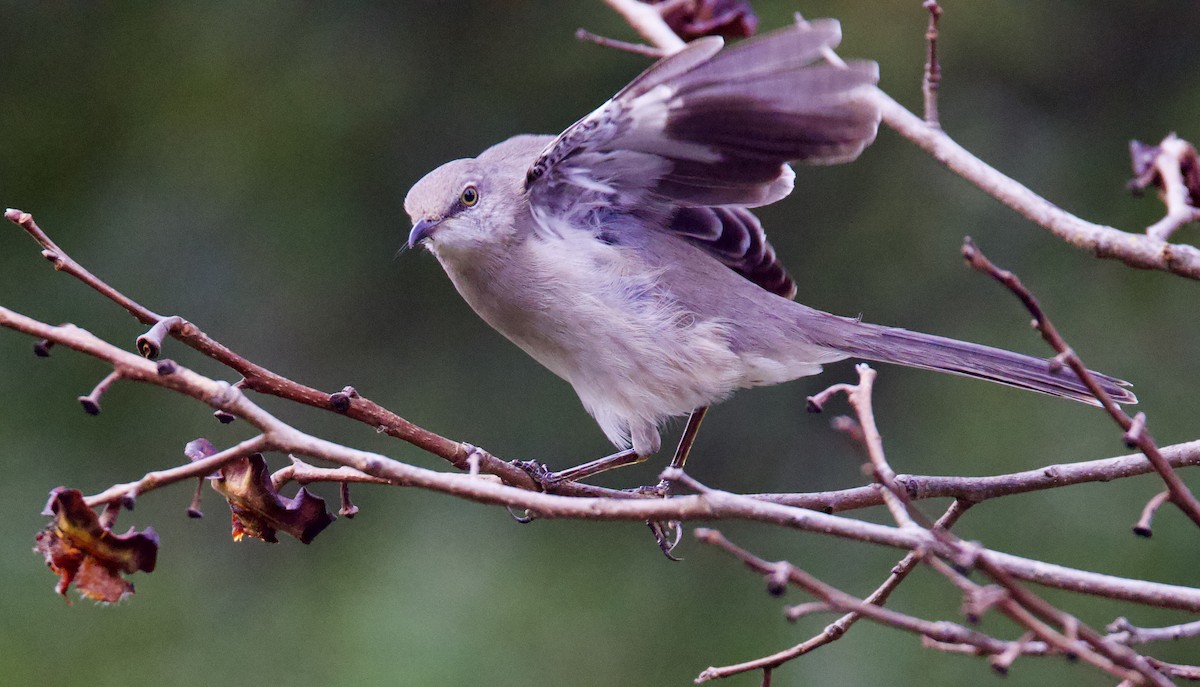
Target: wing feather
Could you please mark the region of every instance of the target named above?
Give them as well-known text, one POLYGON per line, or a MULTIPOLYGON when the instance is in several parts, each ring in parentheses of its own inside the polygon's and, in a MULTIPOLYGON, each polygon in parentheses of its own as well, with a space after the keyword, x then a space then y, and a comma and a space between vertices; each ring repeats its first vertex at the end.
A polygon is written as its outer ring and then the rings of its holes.
POLYGON ((852 62, 842 67, 825 62, 822 55, 840 42, 840 27, 835 20, 821 20, 765 34, 723 50, 720 38, 703 38, 649 68, 600 108, 572 125, 542 151, 527 173, 525 184, 535 219, 549 231, 562 226, 593 228, 614 214, 632 214, 684 236, 754 282, 783 295, 792 295, 795 286, 778 262, 756 218, 743 208, 774 203, 792 192, 794 176, 788 161, 828 164, 853 160, 875 137, 881 113, 869 92, 879 76, 874 62, 852 62))

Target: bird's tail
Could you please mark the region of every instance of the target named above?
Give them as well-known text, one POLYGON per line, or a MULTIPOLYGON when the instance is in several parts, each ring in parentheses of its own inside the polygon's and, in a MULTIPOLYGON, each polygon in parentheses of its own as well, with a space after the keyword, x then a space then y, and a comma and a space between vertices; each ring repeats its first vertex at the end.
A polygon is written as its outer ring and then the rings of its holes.
MULTIPOLYGON (((854 357, 967 376, 1096 405, 1101 404, 1072 370, 1064 365, 1053 365, 1052 361, 977 344, 900 329, 859 322, 851 319, 829 316, 838 322, 823 322, 828 326, 806 327, 806 334, 816 343, 843 351, 854 357)), ((1117 403, 1129 404, 1137 403, 1137 398, 1128 388, 1131 383, 1093 372, 1093 376, 1103 390, 1117 403)))

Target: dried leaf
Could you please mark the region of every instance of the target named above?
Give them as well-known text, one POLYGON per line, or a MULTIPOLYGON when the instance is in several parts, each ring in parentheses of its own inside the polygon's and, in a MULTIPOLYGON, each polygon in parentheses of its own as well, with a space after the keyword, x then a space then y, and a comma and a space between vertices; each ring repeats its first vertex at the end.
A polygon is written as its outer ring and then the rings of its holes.
POLYGON ((301 487, 295 498, 288 498, 280 494, 272 485, 266 463, 260 453, 249 457, 236 460, 222 467, 211 485, 228 500, 232 513, 233 537, 237 542, 247 535, 273 543, 277 542, 276 531, 283 531, 306 544, 337 518, 326 510, 324 500, 301 487))
POLYGON ((675 0, 652 0, 651 4, 673 3, 670 7, 663 12, 663 20, 686 41, 708 35, 719 35, 727 37, 749 37, 757 31, 758 20, 747 0, 693 0, 689 2, 679 2, 675 0))
POLYGON ((87 506, 79 490, 58 487, 52 491, 44 513, 54 517, 54 522, 36 535, 35 551, 42 554, 51 570, 60 577, 55 590, 64 597, 72 583, 84 597, 101 602, 114 603, 134 593, 134 585, 121 576, 139 571, 152 572, 155 567, 159 543, 157 535, 151 527, 137 533, 132 527, 126 534, 116 535, 102 525, 95 511, 87 506))

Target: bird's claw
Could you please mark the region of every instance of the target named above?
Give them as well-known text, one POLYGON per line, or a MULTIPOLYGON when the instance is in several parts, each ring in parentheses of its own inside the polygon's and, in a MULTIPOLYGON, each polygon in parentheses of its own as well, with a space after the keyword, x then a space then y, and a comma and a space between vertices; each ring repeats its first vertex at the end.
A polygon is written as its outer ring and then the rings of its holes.
POLYGON ((624 490, 628 493, 657 498, 668 498, 670 495, 670 484, 664 480, 653 486, 641 486, 624 490))
POLYGON ((647 523, 661 551, 669 560, 678 562, 682 560, 672 554, 682 539, 683 529, 680 521, 657 521, 651 520, 647 523))
POLYGON ((546 491, 546 488, 560 481, 558 474, 550 470, 546 464, 538 461, 529 460, 527 461, 512 461, 513 465, 521 469, 528 474, 531 479, 537 484, 542 491, 546 491))
POLYGON ((512 506, 506 506, 506 509, 510 516, 519 524, 527 524, 533 522, 537 517, 527 509, 522 512, 513 508, 512 506))

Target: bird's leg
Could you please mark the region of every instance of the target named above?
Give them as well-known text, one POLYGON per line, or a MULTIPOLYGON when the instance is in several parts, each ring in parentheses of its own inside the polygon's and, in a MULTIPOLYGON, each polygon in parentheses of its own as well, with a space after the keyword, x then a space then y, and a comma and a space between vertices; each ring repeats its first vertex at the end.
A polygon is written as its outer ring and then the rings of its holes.
POLYGON ((566 481, 578 481, 606 471, 612 469, 642 462, 650 456, 639 456, 635 450, 627 449, 565 470, 553 472, 547 470, 545 465, 532 461, 524 461, 517 464, 544 488, 553 484, 566 481))
MULTIPOLYGON (((683 469, 698 432, 701 423, 709 407, 703 405, 693 410, 689 417, 669 467, 683 469)), ((673 551, 681 539, 683 530, 680 521, 651 521, 647 523, 661 551, 669 560, 676 561, 681 560, 673 555, 673 551)), ((646 490, 662 498, 667 498, 670 494, 670 483, 662 479, 657 486, 646 490)))
POLYGON ((702 421, 708 410, 708 406, 702 406, 692 411, 689 417, 670 465, 671 468, 683 469, 696 437, 702 421))
MULTIPOLYGON (((708 409, 708 406, 702 406, 692 411, 688 419, 669 467, 679 469, 683 468, 693 445, 702 421, 708 409)), ((645 490, 664 498, 669 497, 670 483, 663 479, 654 487, 645 488, 645 490)))

